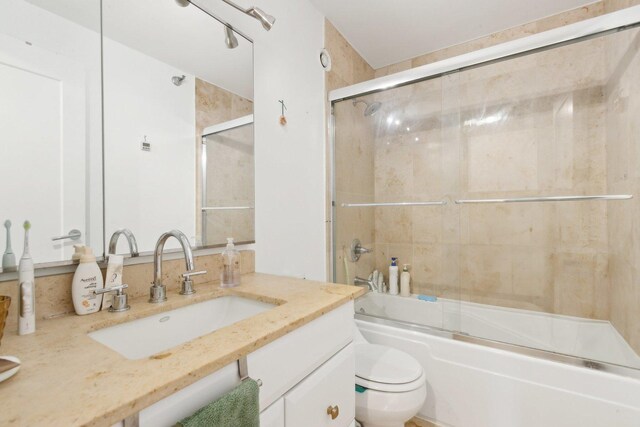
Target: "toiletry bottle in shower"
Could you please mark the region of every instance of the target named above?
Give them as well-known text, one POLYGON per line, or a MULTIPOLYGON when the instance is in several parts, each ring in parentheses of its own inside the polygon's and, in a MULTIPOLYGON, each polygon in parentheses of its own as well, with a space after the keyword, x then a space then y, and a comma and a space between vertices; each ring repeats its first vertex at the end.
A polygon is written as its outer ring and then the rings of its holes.
POLYGON ((227 238, 227 244, 226 248, 222 254, 223 260, 223 267, 221 275, 221 287, 232 287, 240 285, 240 253, 235 249, 234 240, 233 238, 227 238))
POLYGON ((410 281, 409 264, 404 264, 403 267, 403 272, 401 273, 400 282, 400 295, 404 297, 409 297, 411 292, 410 291, 410 281))
POLYGON ((399 290, 398 287, 398 273, 397 258, 392 256, 391 260, 391 264, 389 268, 389 294, 394 295, 398 295, 399 290))

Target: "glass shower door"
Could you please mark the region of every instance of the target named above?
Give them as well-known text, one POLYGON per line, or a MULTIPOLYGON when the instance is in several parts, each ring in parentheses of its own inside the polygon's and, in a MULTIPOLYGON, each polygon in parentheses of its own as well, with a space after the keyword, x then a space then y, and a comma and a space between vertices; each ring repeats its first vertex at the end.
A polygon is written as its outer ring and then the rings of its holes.
POLYGON ((374 279, 381 276, 386 284, 385 291, 390 291, 389 267, 392 258, 396 258, 400 273, 406 264, 411 274, 411 297, 381 295, 379 287, 365 297, 364 302, 357 304, 357 312, 439 329, 459 330, 459 294, 458 271, 459 231, 457 210, 451 201, 458 187, 458 146, 455 142, 458 121, 456 105, 448 106, 442 92, 443 78, 439 78, 335 103, 333 109, 335 128, 334 147, 334 279, 339 283, 353 284, 355 279, 374 279), (373 252, 353 259, 351 248, 355 239, 373 252))

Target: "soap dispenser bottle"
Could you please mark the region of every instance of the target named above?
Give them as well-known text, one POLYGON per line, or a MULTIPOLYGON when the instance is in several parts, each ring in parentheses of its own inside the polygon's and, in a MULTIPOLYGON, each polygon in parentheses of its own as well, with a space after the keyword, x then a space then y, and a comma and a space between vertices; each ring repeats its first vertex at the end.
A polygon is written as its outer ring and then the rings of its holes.
POLYGON ((389 294, 394 295, 398 295, 399 291, 398 286, 398 273, 397 258, 392 256, 391 260, 391 264, 389 268, 389 294))
POLYGON ((227 245, 222 254, 223 260, 223 267, 221 275, 221 287, 234 287, 240 285, 240 253, 235 249, 234 240, 233 238, 227 238, 227 245))
POLYGON ((103 289, 104 283, 101 271, 96 261, 96 257, 94 256, 91 248, 85 246, 81 252, 78 267, 74 275, 72 283, 72 298, 75 311, 79 315, 83 315, 93 313, 100 310, 102 304, 103 294, 96 295, 94 291, 103 289))
POLYGON ((410 279, 411 281, 409 270, 409 264, 404 264, 403 267, 403 271, 401 274, 400 283, 401 281, 400 288, 400 295, 404 297, 409 297, 411 293, 410 290, 410 279))

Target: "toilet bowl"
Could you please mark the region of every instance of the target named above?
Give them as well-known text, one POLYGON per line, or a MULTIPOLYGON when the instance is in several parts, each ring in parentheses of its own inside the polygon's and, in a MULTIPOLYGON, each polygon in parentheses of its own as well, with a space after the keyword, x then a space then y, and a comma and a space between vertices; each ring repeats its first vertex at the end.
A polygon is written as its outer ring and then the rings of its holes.
POLYGON ((401 351, 385 346, 368 343, 357 330, 355 350, 356 360, 356 419, 365 427, 403 427, 405 422, 415 416, 423 405, 426 398, 426 379, 421 365, 411 356, 401 351))

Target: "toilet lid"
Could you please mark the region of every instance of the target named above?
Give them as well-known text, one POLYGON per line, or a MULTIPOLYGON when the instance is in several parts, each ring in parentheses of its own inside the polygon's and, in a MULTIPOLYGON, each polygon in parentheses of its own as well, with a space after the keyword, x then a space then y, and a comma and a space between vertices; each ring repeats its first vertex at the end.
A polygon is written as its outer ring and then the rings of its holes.
POLYGON ((415 381, 422 375, 423 370, 419 363, 411 356, 401 351, 385 346, 367 343, 355 345, 356 367, 356 376, 365 380, 372 382, 388 384, 403 384, 415 381))

